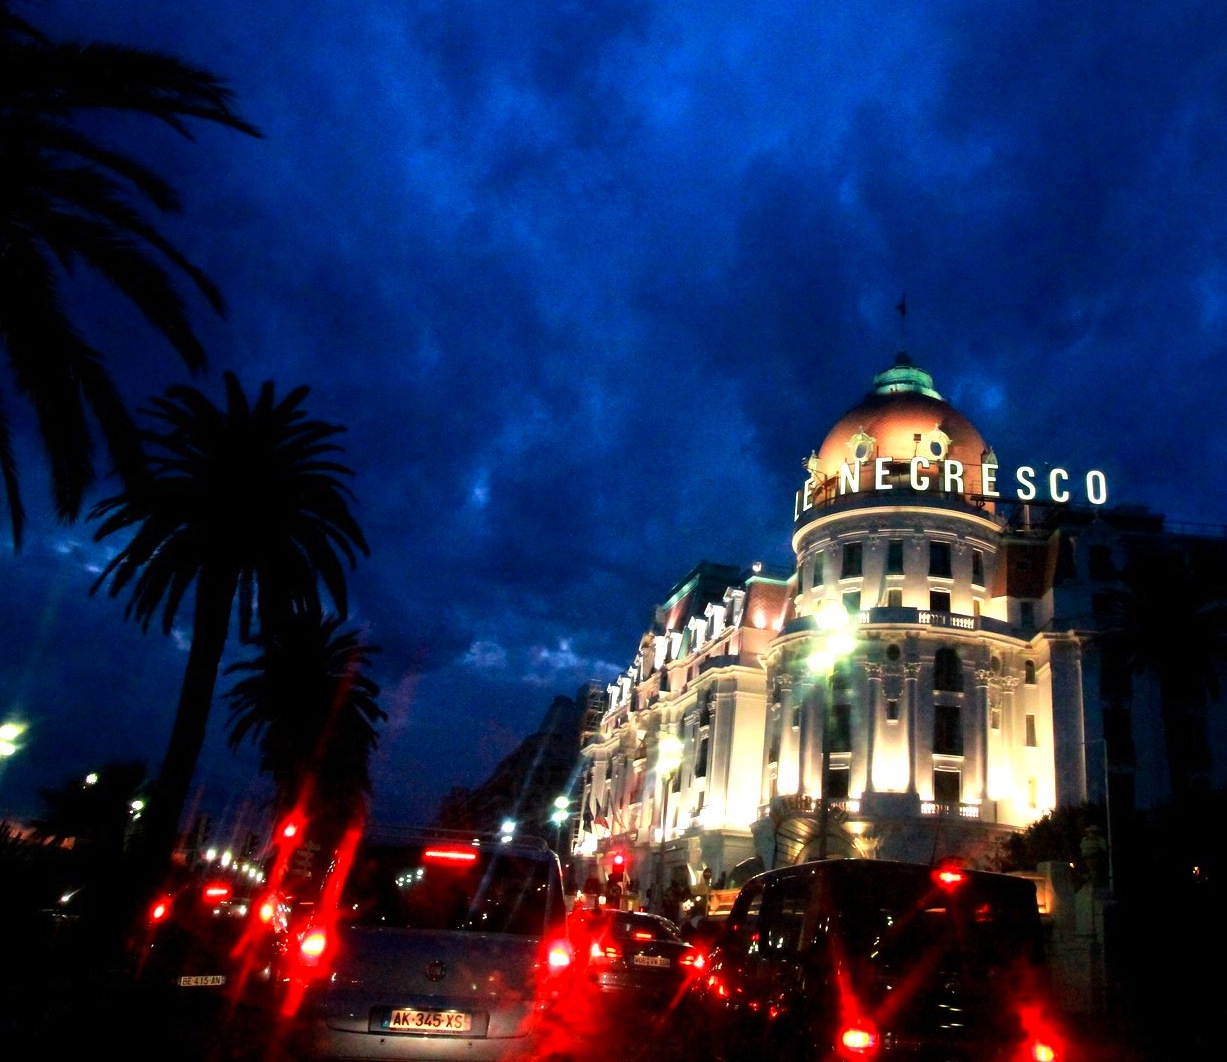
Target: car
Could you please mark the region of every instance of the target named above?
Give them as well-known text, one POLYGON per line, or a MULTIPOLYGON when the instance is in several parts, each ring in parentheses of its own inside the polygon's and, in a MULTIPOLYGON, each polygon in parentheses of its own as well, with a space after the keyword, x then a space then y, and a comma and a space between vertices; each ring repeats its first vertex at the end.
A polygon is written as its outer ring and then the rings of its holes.
POLYGON ((474 1062, 572 1057, 574 1043, 569 1014, 563 1004, 573 982, 573 949, 566 933, 566 902, 559 859, 546 843, 440 830, 369 828, 356 844, 342 845, 298 945, 283 1003, 292 1058, 465 1059, 474 1062))
POLYGON ((150 907, 145 923, 133 944, 131 972, 135 988, 159 997, 154 1003, 187 1003, 209 997, 270 1006, 274 1005, 274 970, 286 927, 285 909, 275 895, 256 892, 223 875, 193 878, 158 898, 150 907))
POLYGON ((795 1062, 813 1059, 968 1062, 1062 1062, 1067 1041, 1054 1009, 1034 882, 1024 877, 960 867, 866 859, 830 859, 782 867, 758 874, 742 885, 719 944, 713 949, 699 999, 709 1056, 721 1060, 769 1058, 795 1062))
POLYGON ((570 932, 582 973, 581 982, 589 990, 622 1006, 637 1006, 667 1012, 683 1001, 701 972, 706 959, 703 951, 684 940, 678 926, 662 916, 648 912, 598 908, 577 911, 572 917, 570 932))

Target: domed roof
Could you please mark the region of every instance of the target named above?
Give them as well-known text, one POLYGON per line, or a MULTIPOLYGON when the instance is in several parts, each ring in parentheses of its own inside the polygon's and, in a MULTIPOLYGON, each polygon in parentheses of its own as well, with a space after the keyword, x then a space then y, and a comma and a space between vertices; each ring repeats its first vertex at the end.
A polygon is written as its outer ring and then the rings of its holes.
MULTIPOLYGON (((871 470, 877 458, 890 458, 893 463, 907 464, 914 456, 929 459, 935 472, 943 460, 961 462, 964 471, 962 494, 981 494, 980 466, 989 450, 978 430, 934 389, 931 375, 913 365, 909 356, 902 351, 892 366, 874 376, 872 389, 837 421, 818 450, 805 464, 813 477, 816 472, 820 483, 837 484, 843 464, 854 467, 859 460, 871 470)), ((872 483, 870 470, 861 480, 863 490, 872 483)))

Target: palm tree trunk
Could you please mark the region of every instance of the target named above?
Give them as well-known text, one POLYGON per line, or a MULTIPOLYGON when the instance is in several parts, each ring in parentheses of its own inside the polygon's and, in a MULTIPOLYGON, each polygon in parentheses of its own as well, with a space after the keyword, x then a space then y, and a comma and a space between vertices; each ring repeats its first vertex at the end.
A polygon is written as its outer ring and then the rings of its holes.
POLYGON ((191 645, 171 735, 157 779, 154 798, 150 803, 146 829, 142 832, 138 863, 139 884, 143 887, 138 903, 143 903, 171 867, 179 836, 179 825, 205 738, 219 668, 227 637, 235 587, 234 581, 211 574, 206 570, 201 573, 196 588, 191 645))

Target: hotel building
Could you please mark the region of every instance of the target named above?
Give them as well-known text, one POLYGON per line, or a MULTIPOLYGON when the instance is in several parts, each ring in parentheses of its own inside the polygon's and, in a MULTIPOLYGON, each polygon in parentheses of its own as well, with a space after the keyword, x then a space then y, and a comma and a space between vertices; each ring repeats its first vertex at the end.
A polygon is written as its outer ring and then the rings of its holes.
POLYGON ((826 856, 928 860, 949 856, 983 861, 1004 834, 1025 828, 1053 809, 1093 801, 1159 801, 1165 796, 1157 702, 1144 676, 1126 675, 1100 635, 1119 610, 1120 573, 1142 549, 1205 544, 1198 535, 1175 536, 1148 510, 1109 509, 1103 473, 1003 468, 975 426, 939 394, 930 375, 901 353, 800 465, 791 540, 796 562, 790 571, 700 563, 671 590, 625 671, 608 687, 603 715, 582 749, 582 823, 575 836, 575 859, 604 879, 616 852, 629 861, 628 884, 648 901, 650 884, 700 883, 704 869, 731 885, 752 870, 826 856))

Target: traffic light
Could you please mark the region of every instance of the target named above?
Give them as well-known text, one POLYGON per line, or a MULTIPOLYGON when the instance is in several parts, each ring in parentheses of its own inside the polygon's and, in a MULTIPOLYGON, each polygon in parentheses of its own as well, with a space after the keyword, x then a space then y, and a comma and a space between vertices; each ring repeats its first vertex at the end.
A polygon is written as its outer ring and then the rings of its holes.
POLYGON ((611 868, 607 877, 611 883, 621 884, 625 875, 625 854, 618 852, 613 855, 611 868))

